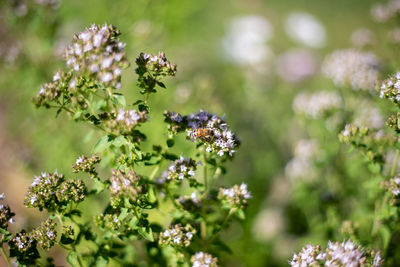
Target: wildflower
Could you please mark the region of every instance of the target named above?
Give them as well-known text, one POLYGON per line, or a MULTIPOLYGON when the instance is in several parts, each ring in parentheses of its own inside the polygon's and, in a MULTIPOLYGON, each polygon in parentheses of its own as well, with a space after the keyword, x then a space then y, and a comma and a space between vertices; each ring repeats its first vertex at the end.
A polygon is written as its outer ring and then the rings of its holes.
POLYGON ((7 229, 9 223, 13 223, 13 218, 11 217, 15 216, 15 213, 13 213, 8 205, 0 205, 0 228, 3 229, 7 229))
POLYGON ((93 174, 96 174, 95 168, 95 164, 99 163, 101 159, 100 158, 100 157, 96 155, 91 155, 88 159, 86 156, 82 155, 76 160, 76 162, 72 167, 74 173, 81 172, 85 172, 93 174))
POLYGON ((347 124, 344 129, 339 135, 339 140, 342 142, 346 143, 350 143, 363 137, 367 136, 369 129, 368 127, 358 127, 352 124, 347 124))
POLYGON ((103 229, 105 230, 118 231, 123 227, 123 225, 122 221, 118 219, 118 215, 114 214, 102 214, 95 217, 95 221, 97 225, 98 226, 103 229))
POLYGON ((182 180, 185 178, 189 178, 189 179, 194 177, 197 166, 196 162, 193 159, 180 157, 181 158, 176 160, 169 166, 168 170, 167 179, 170 180, 182 180))
POLYGON ((316 118, 320 118, 326 115, 330 112, 341 108, 342 104, 342 99, 339 94, 335 92, 325 91, 320 91, 312 94, 308 93, 301 93, 296 96, 293 102, 293 110, 298 114, 303 114, 308 117, 316 119, 316 118))
POLYGON ((192 267, 216 267, 218 266, 217 262, 218 260, 217 258, 212 256, 211 254, 200 251, 201 252, 196 252, 191 258, 192 267))
POLYGON ((65 72, 58 70, 53 78, 53 81, 44 84, 40 89, 37 95, 33 99, 33 101, 37 107, 42 106, 49 107, 51 102, 57 100, 62 94, 66 90, 70 87, 72 76, 72 72, 65 72))
POLYGON ((68 67, 72 68, 74 72, 80 75, 87 75, 96 80, 103 82, 105 85, 117 88, 120 86, 121 78, 121 70, 129 66, 124 50, 125 44, 119 41, 120 32, 115 27, 111 25, 104 24, 103 26, 93 25, 75 36, 71 44, 65 51, 64 56, 68 67))
POLYGON ((215 152, 220 156, 228 155, 231 158, 236 151, 235 148, 240 144, 239 140, 229 128, 228 124, 221 118, 216 115, 211 114, 206 111, 200 110, 201 111, 185 116, 172 112, 164 111, 165 121, 169 124, 169 128, 173 133, 177 133, 186 130, 187 134, 187 138, 193 142, 200 142, 206 145, 206 152, 215 152))
POLYGON ((139 76, 138 81, 139 87, 144 89, 141 92, 142 94, 147 93, 152 93, 156 92, 155 87, 157 84, 165 89, 165 85, 159 81, 159 77, 170 76, 175 76, 177 69, 176 64, 173 64, 168 61, 164 53, 160 52, 158 55, 154 55, 145 53, 141 53, 136 60, 137 67, 136 72, 139 76))
POLYGON ((259 16, 252 15, 248 16, 244 16, 232 19, 229 29, 222 41, 222 45, 226 54, 228 60, 232 61, 238 65, 256 65, 270 60, 272 56, 272 52, 266 44, 273 34, 273 29, 271 23, 266 18, 259 16))
POLYGON ((294 149, 294 157, 286 164, 285 171, 285 175, 293 180, 297 178, 304 178, 308 180, 312 180, 315 176, 315 171, 312 167, 314 159, 315 160, 323 155, 317 144, 316 140, 310 139, 309 140, 305 139, 300 139, 297 143, 294 149))
POLYGON ((121 134, 131 134, 135 127, 139 125, 142 123, 147 121, 147 111, 145 110, 141 111, 133 110, 129 110, 119 109, 114 119, 106 121, 106 124, 109 129, 113 132, 121 134))
POLYGON ((84 199, 86 190, 85 186, 82 180, 66 180, 63 174, 58 174, 57 172, 51 173, 44 172, 40 175, 35 177, 34 181, 29 188, 24 201, 25 206, 30 207, 35 207, 41 210, 46 209, 50 211, 61 210, 71 201, 78 202, 82 201, 84 199))
POLYGON ((367 28, 360 28, 353 32, 351 36, 351 41, 354 46, 361 48, 366 46, 371 45, 375 43, 375 37, 373 32, 367 28))
POLYGON ((294 254, 292 260, 289 262, 292 267, 312 266, 314 265, 318 266, 318 260, 321 259, 321 260, 325 257, 325 253, 321 253, 321 246, 317 245, 318 246, 312 246, 314 245, 307 244, 298 254, 294 254))
POLYGON ((311 266, 344 266, 353 267, 372 266, 377 267, 382 266, 383 262, 379 251, 372 251, 363 249, 362 247, 354 244, 351 240, 341 242, 333 242, 329 241, 326 249, 322 250, 320 245, 315 246, 311 245, 306 245, 299 253, 294 255, 291 261, 289 262, 292 267, 311 266))
POLYGON ((400 72, 397 72, 397 73, 391 76, 387 79, 383 81, 379 89, 379 92, 380 98, 386 98, 393 102, 393 103, 398 104, 400 103, 400 72))
POLYGON ((384 4, 379 3, 374 5, 371 9, 371 14, 373 19, 378 22, 386 22, 391 19, 398 15, 400 12, 400 1, 398 0, 391 0, 384 4))
POLYGON ((54 220, 49 219, 47 220, 41 224, 41 226, 32 231, 31 236, 34 240, 35 239, 38 245, 39 246, 46 250, 48 250, 54 245, 56 241, 57 235, 55 228, 56 228, 56 224, 54 220))
POLYGON ((277 72, 280 78, 285 81, 291 83, 298 83, 312 76, 316 73, 318 66, 317 60, 315 55, 311 51, 304 49, 293 49, 280 56, 277 65, 277 72))
POLYGON ((190 210, 189 211, 198 209, 202 205, 201 201, 202 200, 198 198, 196 192, 194 192, 189 196, 180 196, 177 200, 176 202, 180 205, 186 210, 190 210))
POLYGON ((251 194, 250 193, 247 189, 247 185, 243 183, 239 186, 240 185, 235 185, 231 188, 220 188, 219 191, 218 195, 218 199, 222 200, 223 204, 227 205, 230 208, 236 207, 237 208, 241 208, 247 205, 247 200, 251 198, 251 194))
POLYGON ((190 244, 193 237, 196 232, 196 230, 190 225, 189 224, 184 227, 179 224, 175 224, 168 229, 163 232, 161 232, 159 242, 161 244, 174 246, 183 247, 188 247, 190 244))
POLYGON ((140 177, 132 170, 127 171, 123 170, 112 170, 112 175, 110 179, 111 202, 113 206, 117 206, 120 202, 124 196, 128 197, 132 200, 136 201, 139 197, 143 190, 143 186, 139 184, 140 177))
POLYGON ((36 249, 36 241, 32 236, 30 233, 26 233, 25 231, 21 231, 21 232, 16 234, 15 237, 12 238, 9 243, 11 248, 10 249, 10 250, 17 249, 20 253, 26 252, 30 250, 36 249))
POLYGON ((289 36, 295 41, 302 44, 315 48, 319 48, 325 46, 326 33, 324 28, 322 24, 313 16, 311 14, 299 12, 295 12, 290 14, 287 20, 286 25, 286 31, 289 36))
POLYGON ((379 62, 377 58, 373 53, 367 52, 363 52, 353 49, 348 49, 344 50, 338 50, 327 56, 326 57, 322 65, 322 70, 325 75, 331 79, 332 79, 336 86, 344 87, 345 86, 349 86, 354 90, 366 90, 372 92, 374 91, 376 83, 378 79, 379 71, 379 62))
POLYGON ((78 179, 80 180, 67 180, 60 185, 56 192, 57 200, 61 203, 67 203, 71 201, 76 202, 80 202, 81 200, 82 202, 85 197, 86 189, 85 185, 82 180, 78 179))

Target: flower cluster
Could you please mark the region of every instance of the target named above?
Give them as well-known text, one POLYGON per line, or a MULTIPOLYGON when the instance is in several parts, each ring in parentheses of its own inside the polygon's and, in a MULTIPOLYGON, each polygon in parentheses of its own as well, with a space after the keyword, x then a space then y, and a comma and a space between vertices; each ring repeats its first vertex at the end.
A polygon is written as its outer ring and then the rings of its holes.
POLYGON ((323 259, 322 258, 321 251, 321 246, 317 245, 315 246, 308 244, 297 254, 294 254, 292 260, 289 262, 292 267, 314 266, 319 266, 318 261, 323 259))
POLYGON ((185 210, 193 210, 197 209, 202 206, 201 199, 198 198, 196 192, 194 192, 189 196, 181 196, 177 199, 177 203, 182 206, 185 210))
POLYGON ((69 88, 72 77, 72 72, 64 72, 59 70, 53 77, 52 81, 44 84, 40 89, 37 95, 33 99, 33 101, 37 107, 42 106, 48 107, 52 101, 57 100, 61 95, 61 93, 69 88))
POLYGON ((312 266, 340 266, 359 267, 370 266, 377 267, 382 266, 383 262, 381 258, 380 252, 366 250, 359 246, 355 245, 352 241, 348 240, 341 243, 339 242, 329 242, 326 250, 322 250, 320 245, 314 246, 308 245, 302 249, 299 253, 294 255, 290 263, 291 267, 312 266))
POLYGON ((182 180, 185 178, 191 178, 195 175, 196 167, 197 169, 197 164, 193 159, 180 157, 181 158, 176 160, 169 166, 168 170, 167 179, 170 180, 182 180))
POLYGON ((398 133, 400 133, 400 112, 397 112, 397 113, 390 115, 390 117, 388 118, 386 123, 387 125, 388 126, 394 130, 398 133))
POLYGON ((58 202, 63 203, 67 203, 71 201, 76 202, 80 202, 81 200, 82 202, 85 197, 86 189, 84 182, 81 180, 74 180, 70 179, 63 182, 55 192, 58 202))
POLYGON ((218 266, 217 262, 218 260, 217 258, 212 256, 211 254, 200 251, 200 252, 195 253, 191 258, 192 267, 216 267, 218 266))
POLYGON ((321 156, 321 152, 319 148, 316 140, 312 139, 300 139, 297 143, 294 149, 294 157, 286 164, 285 169, 285 175, 293 180, 297 178, 305 178, 308 180, 312 180, 315 175, 314 170, 312 167, 313 161, 317 158, 321 156))
POLYGON ((155 87, 157 85, 165 88, 165 85, 159 81, 159 77, 168 76, 175 76, 177 69, 176 64, 173 64, 168 61, 164 53, 160 52, 158 55, 154 55, 146 53, 141 53, 136 60, 137 67, 136 72, 139 76, 138 80, 139 86, 144 89, 140 93, 152 93, 156 92, 155 87))
POLYGON ((114 26, 105 24, 103 26, 93 25, 75 36, 71 44, 66 50, 64 54, 68 67, 72 68, 76 72, 80 74, 86 75, 102 82, 106 85, 111 85, 117 88, 121 88, 121 71, 129 65, 124 50, 125 44, 119 41, 118 37, 120 33, 114 26))
POLYGON ((96 164, 100 162, 100 157, 96 155, 92 155, 89 157, 87 157, 83 155, 81 155, 76 161, 76 162, 72 167, 74 173, 81 172, 85 172, 93 174, 96 174, 95 167, 96 164))
POLYGON ((34 240, 36 240, 37 244, 44 249, 49 250, 55 244, 57 236, 57 233, 55 229, 56 225, 55 221, 51 220, 52 219, 47 219, 46 221, 41 224, 41 226, 32 231, 31 236, 34 240))
POLYGON ((113 170, 110 180, 111 201, 113 205, 118 205, 123 197, 126 196, 132 200, 136 201, 140 194, 143 190, 143 186, 138 184, 140 178, 135 172, 131 170, 127 171, 123 170, 113 170))
POLYGON ((219 191, 218 195, 218 199, 222 200, 223 205, 225 206, 225 205, 229 208, 241 208, 247 205, 247 199, 251 199, 251 195, 250 193, 247 189, 247 185, 243 183, 239 186, 240 185, 234 185, 233 187, 229 188, 220 188, 219 191))
POLYGON ((41 210, 46 209, 50 211, 58 210, 62 210, 70 201, 79 202, 83 200, 86 192, 86 188, 82 180, 66 180, 64 175, 56 173, 47 173, 43 172, 40 176, 36 176, 25 197, 24 204, 28 207, 35 207, 41 210))
POLYGON ((133 110, 129 110, 119 109, 119 110, 116 116, 113 120, 109 120, 106 122, 106 126, 113 132, 121 134, 130 134, 134 129, 139 124, 147 121, 147 111, 145 110, 141 111, 133 110))
POLYGON ((159 243, 164 245, 168 245, 182 247, 187 247, 189 246, 194 235, 195 233, 196 235, 196 230, 190 225, 189 224, 184 227, 179 224, 175 224, 170 228, 161 233, 159 239, 159 243))
POLYGON ((123 227, 122 221, 118 219, 118 215, 114 214, 102 214, 95 217, 95 221, 97 225, 98 226, 103 229, 114 231, 117 231, 123 227))
POLYGON ((371 14, 373 19, 378 22, 385 22, 396 16, 400 13, 400 1, 398 0, 390 0, 385 4, 379 3, 374 5, 371 9, 371 14))
POLYGON ((299 114, 303 114, 311 118, 319 118, 324 116, 330 111, 338 109, 342 107, 342 99, 340 95, 336 92, 322 91, 310 94, 308 93, 301 93, 296 96, 293 102, 293 108, 295 112, 299 114))
POLYGON ((387 98, 398 105, 400 102, 400 72, 397 72, 397 73, 393 75, 387 79, 383 81, 381 85, 379 91, 381 99, 382 98, 387 98))
POLYGON ((366 127, 358 127, 352 124, 347 124, 344 129, 339 135, 339 140, 342 142, 346 143, 350 143, 356 140, 356 139, 364 137, 368 135, 369 129, 366 127))
POLYGON ((20 231, 22 232, 16 234, 15 237, 12 238, 9 243, 11 247, 11 251, 14 248, 21 252, 26 252, 28 251, 36 248, 36 241, 32 236, 31 234, 24 231, 20 231))
POLYGON ((55 245, 57 236, 56 227, 56 223, 51 219, 49 219, 44 222, 38 227, 30 232, 23 230, 15 235, 9 242, 10 250, 10 256, 17 258, 19 264, 26 266, 36 266, 35 260, 40 257, 39 253, 37 249, 39 246, 43 249, 48 250, 55 245))
MULTIPOLYGON (((7 205, 0 204, 0 228, 3 229, 7 229, 9 223, 14 223, 14 219, 12 217, 16 215, 11 211, 11 210, 9 206, 7 205)), ((3 193, 1 194, 0 195, 0 201, 4 200, 4 193, 3 193)))
POLYGON ((384 185, 388 190, 392 196, 393 198, 392 204, 396 204, 398 203, 398 199, 400 199, 400 178, 399 176, 395 176, 397 177, 392 178, 387 182, 384 183, 384 185))
POLYGON ((219 156, 228 155, 232 157, 235 152, 235 149, 240 143, 238 139, 233 132, 229 129, 229 125, 221 118, 206 111, 200 110, 201 111, 185 116, 183 116, 177 113, 166 111, 164 114, 165 120, 169 125, 169 129, 174 133, 186 130, 188 139, 189 139, 193 142, 200 142, 206 144, 206 152, 216 152, 219 156))
POLYGON ((347 49, 345 50, 339 50, 334 52, 326 57, 323 63, 322 70, 325 75, 333 80, 336 86, 348 86, 355 90, 367 90, 372 92, 375 88, 379 73, 379 62, 377 58, 373 53, 367 52, 363 52, 353 49, 347 49))

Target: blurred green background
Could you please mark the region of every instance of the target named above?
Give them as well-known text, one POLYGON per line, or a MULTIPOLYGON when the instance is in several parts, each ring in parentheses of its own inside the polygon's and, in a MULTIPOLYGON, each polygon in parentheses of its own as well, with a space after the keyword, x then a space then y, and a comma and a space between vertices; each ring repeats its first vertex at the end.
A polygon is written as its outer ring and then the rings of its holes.
MULTIPOLYGON (((89 153, 97 138, 89 127, 71 122, 63 115, 56 119, 55 112, 35 109, 31 100, 42 84, 50 79, 57 69, 64 68, 60 53, 74 35, 92 24, 113 23, 121 32, 121 40, 127 44, 126 49, 131 64, 140 52, 156 53, 164 50, 169 60, 178 64, 177 77, 166 81, 167 88, 151 99, 153 106, 152 124, 146 131, 149 137, 155 139, 166 134, 166 126, 156 122, 161 120, 164 108, 186 114, 203 109, 226 116, 226 120, 240 137, 242 144, 219 184, 230 185, 246 181, 253 196, 248 209, 246 222, 232 224, 230 229, 222 234, 231 247, 233 254, 222 254, 220 261, 223 266, 287 266, 290 256, 308 242, 323 242, 331 237, 317 227, 319 223, 323 229, 324 220, 315 224, 311 215, 302 211, 304 203, 294 200, 291 183, 285 177, 285 165, 292 158, 293 142, 305 135, 304 129, 297 129, 293 121, 292 101, 295 95, 303 91, 334 90, 334 83, 320 75, 320 64, 325 54, 337 49, 352 47, 351 34, 359 28, 368 28, 374 32, 377 40, 386 33, 370 17, 371 0, 226 0, 222 1, 134 0, 63 0, 58 7, 41 6, 34 1, 27 1, 25 10, 17 5, 22 1, 1 0, 0 7, 0 121, 0 192, 5 191, 12 207, 17 213, 17 227, 35 224, 38 218, 35 213, 22 207, 22 199, 34 174, 57 169, 67 175, 72 175, 71 165, 79 155, 89 153), (287 19, 294 12, 311 15, 325 34, 322 42, 314 44, 296 41, 287 31, 287 19), (312 58, 288 63, 289 67, 298 63, 303 71, 309 67, 299 64, 311 60, 311 70, 295 81, 287 81, 293 74, 287 72, 281 58, 287 51, 303 51, 312 58), (10 58, 11 52, 6 48, 15 47, 17 51, 15 58, 10 58), (256 37, 247 35, 253 29, 256 37)), ((135 84, 136 75, 132 66, 123 73, 123 91, 132 103, 140 96, 135 84)), ((336 134, 328 132, 327 143, 334 151, 339 145, 328 140, 336 140, 336 134)), ((311 195, 308 201, 314 201, 311 195)))

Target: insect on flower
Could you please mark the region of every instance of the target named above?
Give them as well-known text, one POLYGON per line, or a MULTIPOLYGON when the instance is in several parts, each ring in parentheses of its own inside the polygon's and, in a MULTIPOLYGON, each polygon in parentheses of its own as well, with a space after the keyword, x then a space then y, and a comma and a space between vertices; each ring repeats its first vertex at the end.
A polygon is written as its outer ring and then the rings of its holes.
POLYGON ((209 128, 199 128, 195 130, 194 129, 193 135, 197 138, 207 141, 210 141, 214 135, 214 133, 213 129, 209 128))

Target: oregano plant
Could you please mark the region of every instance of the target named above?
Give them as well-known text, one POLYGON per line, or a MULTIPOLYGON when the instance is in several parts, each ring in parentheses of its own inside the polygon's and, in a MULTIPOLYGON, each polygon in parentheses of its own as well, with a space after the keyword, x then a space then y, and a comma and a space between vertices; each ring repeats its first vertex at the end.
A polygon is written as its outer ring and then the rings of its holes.
MULTIPOLYGON (((93 25, 75 36, 65 52, 66 69, 57 71, 52 80, 44 84, 32 101, 37 107, 55 110, 56 114, 65 113, 73 120, 93 126, 102 136, 95 145, 91 155, 81 155, 72 166, 72 171, 82 178, 66 177, 61 171, 43 172, 35 177, 25 196, 24 206, 48 213, 48 219, 34 229, 24 229, 16 233, 9 232, 8 227, 15 215, 6 204, 0 206, 0 242, 3 255, 10 266, 15 262, 20 266, 54 266, 53 261, 46 252, 55 245, 66 251, 66 261, 72 266, 134 266, 144 262, 149 266, 218 266, 218 254, 230 252, 229 246, 221 239, 220 233, 233 219, 245 219, 244 211, 251 196, 245 184, 216 188, 213 182, 222 174, 226 173, 225 163, 232 159, 240 143, 237 137, 223 118, 203 110, 186 115, 171 111, 164 111, 164 121, 152 121, 152 108, 149 100, 160 88, 166 88, 162 78, 175 75, 178 68, 161 53, 156 55, 141 53, 136 60, 137 87, 143 97, 132 100, 124 99, 121 81, 122 71, 130 65, 124 50, 125 44, 119 40, 120 33, 113 25, 93 25), (165 139, 150 140, 141 126, 148 123, 165 124, 165 139), (92 217, 83 214, 83 208, 99 201, 103 211, 92 217), (176 138, 186 139, 192 150, 190 153, 176 152, 175 143, 176 138)), ((1 195, 0 201, 5 201, 5 196, 1 195)))

